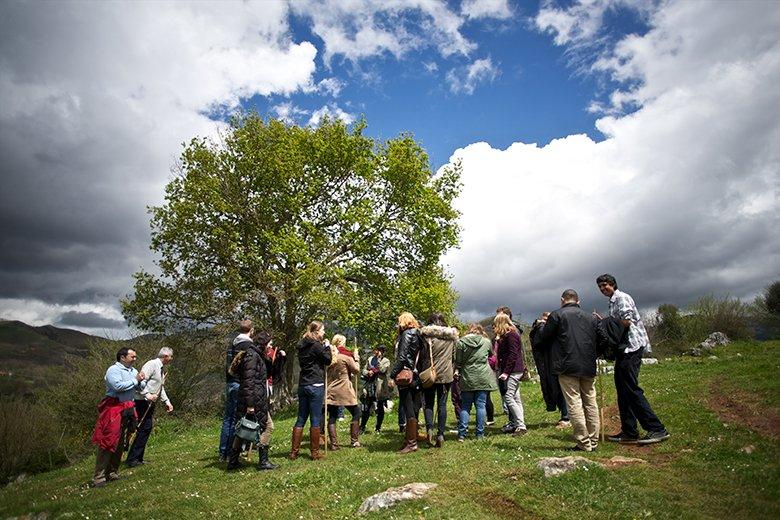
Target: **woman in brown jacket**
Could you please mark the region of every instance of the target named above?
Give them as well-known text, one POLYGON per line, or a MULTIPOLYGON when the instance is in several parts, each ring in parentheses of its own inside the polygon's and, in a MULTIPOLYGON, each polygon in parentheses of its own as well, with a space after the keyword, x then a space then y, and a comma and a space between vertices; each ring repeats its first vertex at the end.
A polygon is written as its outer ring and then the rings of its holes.
POLYGON ((335 335, 331 343, 338 353, 336 360, 327 370, 327 400, 329 449, 334 451, 339 449, 336 424, 338 413, 338 409, 341 405, 350 412, 352 419, 350 425, 351 447, 359 447, 360 408, 352 381, 354 376, 360 372, 358 356, 357 352, 351 352, 346 347, 346 338, 342 335, 335 335))

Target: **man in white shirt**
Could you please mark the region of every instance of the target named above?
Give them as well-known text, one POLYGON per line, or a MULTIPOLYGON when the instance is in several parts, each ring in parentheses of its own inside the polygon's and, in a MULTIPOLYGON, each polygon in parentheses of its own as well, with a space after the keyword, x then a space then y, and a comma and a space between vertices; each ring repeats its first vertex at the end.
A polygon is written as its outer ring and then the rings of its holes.
POLYGON ((157 358, 150 360, 143 365, 142 372, 146 378, 146 386, 142 389, 135 392, 135 406, 139 421, 138 429, 135 438, 127 456, 126 464, 129 468, 145 464, 144 457, 145 448, 153 426, 153 416, 156 403, 160 400, 166 407, 169 414, 173 411, 173 407, 164 389, 166 367, 173 359, 173 350, 168 347, 162 347, 159 352, 157 358))

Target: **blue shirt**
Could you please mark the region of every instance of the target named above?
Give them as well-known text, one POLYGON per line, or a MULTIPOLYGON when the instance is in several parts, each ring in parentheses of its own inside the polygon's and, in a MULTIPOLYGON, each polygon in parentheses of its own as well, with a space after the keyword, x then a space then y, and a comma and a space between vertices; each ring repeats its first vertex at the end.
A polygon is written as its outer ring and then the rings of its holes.
POLYGON ((125 367, 121 362, 117 362, 108 369, 105 376, 106 390, 106 396, 116 398, 121 402, 132 401, 134 398, 134 393, 136 389, 141 389, 145 387, 145 381, 139 382, 135 379, 138 373, 136 369, 132 367, 125 367))

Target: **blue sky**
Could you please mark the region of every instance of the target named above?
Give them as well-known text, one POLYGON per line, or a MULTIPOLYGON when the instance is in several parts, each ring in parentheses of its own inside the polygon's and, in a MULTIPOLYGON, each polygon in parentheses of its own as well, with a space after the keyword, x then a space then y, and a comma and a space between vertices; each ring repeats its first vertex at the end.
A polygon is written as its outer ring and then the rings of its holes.
POLYGON ((498 0, 326 0, 99 2, 61 1, 0 3, 0 169, 0 318, 73 327, 93 333, 127 334, 118 300, 132 291, 132 272, 154 269, 147 206, 160 204, 181 144, 196 136, 217 137, 231 111, 252 108, 295 124, 314 124, 325 113, 352 121, 364 114, 370 135, 384 140, 409 130, 428 151, 433 172, 453 159, 461 161, 463 190, 454 204, 461 213, 461 243, 441 259, 460 295, 461 319, 481 318, 505 303, 527 318, 556 306, 563 289, 579 289, 585 307, 607 307, 593 280, 610 271, 645 311, 664 303, 686 306, 706 293, 750 299, 780 275, 779 199, 780 195, 780 8, 763 0, 550 0, 539 3, 498 0))

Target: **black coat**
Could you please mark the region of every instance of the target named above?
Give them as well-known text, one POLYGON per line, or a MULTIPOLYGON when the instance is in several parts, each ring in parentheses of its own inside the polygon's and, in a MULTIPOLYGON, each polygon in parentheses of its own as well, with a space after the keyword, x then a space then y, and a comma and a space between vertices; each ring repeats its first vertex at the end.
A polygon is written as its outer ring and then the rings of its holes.
POLYGON ((325 369, 331 364, 331 353, 330 348, 318 341, 310 338, 304 337, 298 345, 298 356, 300 371, 299 386, 305 386, 317 384, 324 384, 325 380, 325 369))
POLYGON ((265 358, 259 348, 253 344, 245 351, 239 372, 240 385, 238 393, 238 401, 237 413, 239 417, 245 415, 247 408, 254 408, 256 420, 260 425, 260 431, 265 430, 268 413, 268 398, 266 389, 267 377, 265 358))
POLYGON ((537 334, 539 347, 551 350, 551 373, 557 375, 567 375, 579 377, 595 377, 597 350, 600 335, 597 318, 591 314, 582 310, 578 304, 570 303, 552 312, 547 319, 545 324, 541 326, 537 334))
POLYGON ((628 339, 628 335, 629 327, 626 327, 620 319, 609 316, 599 321, 598 326, 603 340, 599 349, 599 355, 609 360, 615 360, 618 353, 622 353, 629 346, 628 339))
POLYGON ((238 376, 231 375, 229 371, 232 361, 239 352, 245 351, 253 345, 252 341, 247 340, 236 343, 235 340, 229 344, 226 351, 226 367, 225 371, 226 377, 226 383, 240 383, 238 376))
POLYGON ((532 353, 540 380, 540 384, 547 411, 555 411, 561 395, 561 390, 557 375, 552 373, 552 351, 547 348, 543 348, 539 343, 539 333, 542 323, 537 321, 534 325, 530 332, 530 337, 532 349, 532 353))
POLYGON ((423 343, 418 329, 414 328, 410 328, 403 331, 399 337, 395 363, 390 374, 390 378, 395 378, 399 372, 405 368, 412 370, 415 374, 413 384, 414 385, 418 382, 417 369, 416 365, 418 356, 423 343))

